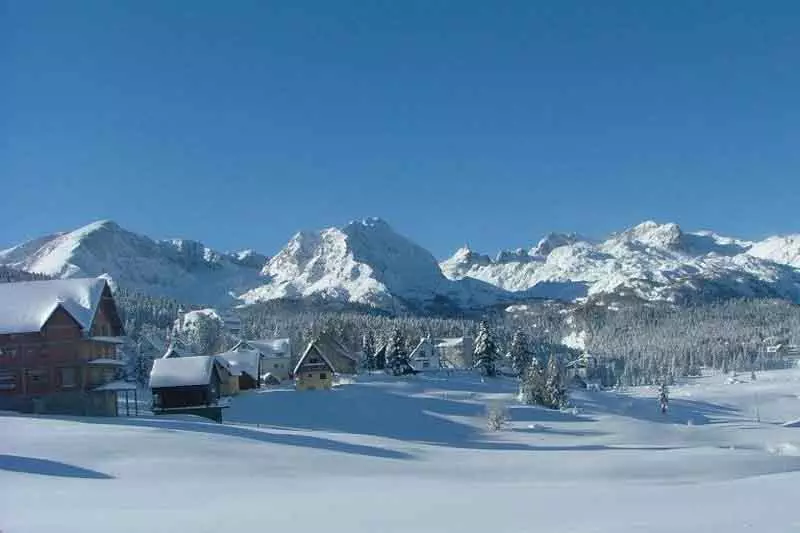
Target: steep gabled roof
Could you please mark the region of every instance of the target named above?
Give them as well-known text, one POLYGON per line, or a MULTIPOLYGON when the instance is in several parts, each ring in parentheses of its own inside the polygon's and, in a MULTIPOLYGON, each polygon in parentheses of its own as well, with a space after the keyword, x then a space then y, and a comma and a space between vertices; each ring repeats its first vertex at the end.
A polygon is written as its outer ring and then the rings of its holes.
POLYGON ((409 355, 409 359, 414 359, 418 357, 429 358, 434 356, 434 348, 430 338, 428 337, 423 337, 409 355))
POLYGON ((79 325, 85 332, 90 329, 106 286, 106 280, 101 278, 82 279, 51 280, 4 283, 0 284, 0 334, 39 332, 55 310, 59 307, 63 308, 79 325))
POLYGON ((327 351, 348 359, 354 362, 357 362, 357 358, 353 354, 331 335, 325 334, 320 334, 315 341, 322 352, 323 351, 327 351))
POLYGON ((323 350, 320 350, 317 345, 317 341, 313 340, 307 345, 306 349, 303 354, 298 361, 294 369, 293 374, 297 374, 299 370, 302 366, 311 353, 315 353, 319 355, 332 372, 335 372, 335 368, 334 366, 325 354, 323 350))

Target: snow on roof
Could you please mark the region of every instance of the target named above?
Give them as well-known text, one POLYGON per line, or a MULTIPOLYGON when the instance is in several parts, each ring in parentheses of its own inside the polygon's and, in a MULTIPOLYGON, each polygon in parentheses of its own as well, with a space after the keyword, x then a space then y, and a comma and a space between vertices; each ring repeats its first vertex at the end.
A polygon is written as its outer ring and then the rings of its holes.
POLYGON ((150 388, 158 388, 205 385, 210 383, 216 356, 191 356, 187 357, 164 358, 155 360, 150 375, 150 388))
POLYGON ((261 352, 253 350, 239 350, 235 351, 229 351, 216 356, 224 359, 234 368, 249 375, 257 380, 259 376, 259 361, 261 356, 261 352))
POLYGON ((0 334, 38 332, 59 305, 65 309, 79 324, 83 330, 89 330, 107 281, 96 278, 81 279, 52 280, 4 283, 0 285, 0 334))
POLYGON ((421 339, 417 345, 412 351, 409 355, 409 358, 412 359, 419 357, 423 358, 427 358, 433 356, 433 346, 431 342, 430 338, 426 337, 421 339))
POLYGON ((245 340, 238 343, 233 349, 237 351, 241 349, 246 349, 243 344, 261 352, 266 358, 290 357, 290 338, 277 338, 275 339, 245 340))
POLYGON ((435 341, 437 347, 455 347, 463 345, 466 337, 457 337, 455 338, 442 338, 435 341))
POLYGON ((323 350, 316 346, 319 340, 313 340, 308 344, 306 349, 303 354, 299 359, 294 369, 293 374, 297 374, 301 366, 304 362, 313 348, 328 366, 332 371, 336 371, 334 366, 329 359, 325 354, 323 350))
POLYGON ((137 388, 135 384, 121 380, 117 380, 100 386, 91 390, 96 391, 115 391, 132 390, 136 390, 137 388))
POLYGON ((125 344, 125 339, 121 336, 113 337, 115 336, 91 336, 90 340, 98 342, 108 343, 115 344, 125 344))
POLYGON ((124 366, 125 362, 117 359, 107 358, 99 358, 88 361, 88 365, 109 365, 124 366))

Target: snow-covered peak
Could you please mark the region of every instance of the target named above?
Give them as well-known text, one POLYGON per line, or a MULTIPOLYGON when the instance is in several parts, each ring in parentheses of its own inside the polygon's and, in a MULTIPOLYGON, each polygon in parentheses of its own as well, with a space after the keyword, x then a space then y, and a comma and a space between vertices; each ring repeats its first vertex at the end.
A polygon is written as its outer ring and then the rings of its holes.
POLYGON ((69 232, 56 234, 33 240, 0 253, 0 263, 26 271, 39 273, 58 278, 93 277, 106 274, 121 286, 156 295, 163 295, 200 303, 216 303, 230 300, 229 291, 242 291, 254 286, 261 264, 254 268, 242 265, 196 241, 180 239, 160 241, 126 230, 111 220, 100 220, 69 232))
POLYGON ((530 255, 546 257, 555 249, 562 246, 566 246, 578 242, 588 240, 575 233, 558 233, 552 232, 541 239, 536 246, 530 251, 530 255))
POLYGON ((625 231, 613 240, 621 240, 640 243, 652 247, 667 249, 676 249, 680 247, 683 232, 677 224, 673 223, 659 224, 653 221, 645 221, 625 231))
POLYGON ((316 233, 302 232, 295 235, 280 252, 268 262, 263 272, 268 279, 267 283, 243 295, 242 299, 247 303, 283 298, 288 299, 313 298, 369 305, 389 310, 403 309, 409 305, 427 305, 439 298, 460 302, 486 302, 498 295, 508 296, 505 291, 473 281, 464 283, 452 282, 443 276, 438 264, 431 253, 393 230, 389 224, 380 219, 371 218, 360 221, 351 222, 340 228, 329 228, 316 233))
POLYGON ((800 269, 800 234, 780 236, 770 237, 762 241, 753 244, 748 253, 753 256, 800 269))

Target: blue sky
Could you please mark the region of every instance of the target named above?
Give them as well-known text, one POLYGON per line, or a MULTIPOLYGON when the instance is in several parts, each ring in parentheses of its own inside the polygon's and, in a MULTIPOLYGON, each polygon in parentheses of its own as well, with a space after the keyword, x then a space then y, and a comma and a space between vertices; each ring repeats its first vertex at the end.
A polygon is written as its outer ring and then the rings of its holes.
POLYGON ((129 229, 158 237, 192 237, 220 249, 254 248, 272 254, 297 230, 340 225, 352 219, 377 215, 442 258, 464 243, 486 252, 532 244, 548 230, 576 231, 598 237, 650 218, 749 238, 800 231, 797 214, 800 201, 800 2, 726 0, 653 2, 365 0, 359 1, 48 1, 0 0, 0 58, 4 82, 0 84, 0 211, 0 248, 51 231, 73 228, 100 218, 112 218, 129 229))

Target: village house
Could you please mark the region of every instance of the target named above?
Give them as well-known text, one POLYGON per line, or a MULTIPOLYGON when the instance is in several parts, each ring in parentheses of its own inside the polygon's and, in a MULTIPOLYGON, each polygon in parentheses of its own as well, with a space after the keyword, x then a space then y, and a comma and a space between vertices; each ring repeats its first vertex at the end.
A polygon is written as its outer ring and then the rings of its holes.
POLYGON ((336 374, 348 375, 357 374, 359 362, 355 354, 346 348, 332 336, 327 334, 320 334, 313 342, 317 350, 324 354, 324 355, 332 365, 336 374))
POLYGON ((261 385, 261 379, 262 355, 260 351, 252 350, 238 349, 218 354, 218 356, 224 359, 228 364, 233 374, 238 376, 238 390, 246 390, 259 388, 261 385))
POLYGON ((335 370, 333 365, 326 355, 324 351, 319 348, 316 342, 311 341, 301 356, 293 372, 296 390, 300 391, 311 390, 326 390, 332 388, 335 370))
POLYGON ((293 373, 296 390, 306 390, 329 389, 333 386, 334 374, 344 375, 357 373, 358 360, 344 347, 329 335, 322 334, 310 342, 298 361, 293 373))
POLYGON ((6 283, 0 284, 0 409, 34 412, 110 416, 118 415, 118 394, 127 399, 136 386, 121 380, 123 364, 118 353, 118 345, 122 343, 123 327, 111 290, 104 279, 49 280, 6 283))
POLYGON ((275 339, 247 340, 242 340, 236 343, 231 349, 231 351, 258 351, 261 355, 259 378, 263 381, 271 377, 277 380, 282 381, 289 379, 291 371, 291 360, 292 356, 291 351, 290 339, 286 338, 279 338, 275 339))
POLYGON ((432 371, 441 369, 441 363, 439 353, 435 347, 430 337, 423 337, 409 355, 409 361, 412 368, 417 372, 432 371))
POLYGON ((445 338, 436 339, 433 343, 439 354, 441 366, 444 368, 460 370, 467 369, 471 369, 473 365, 473 341, 472 337, 463 336, 465 337, 445 338))
POLYGON ((190 356, 188 357, 169 357, 155 360, 151 371, 149 384, 152 391, 152 410, 158 414, 169 411, 218 406, 221 397, 230 396, 233 390, 231 383, 239 378, 234 376, 225 360, 217 356, 190 356))

